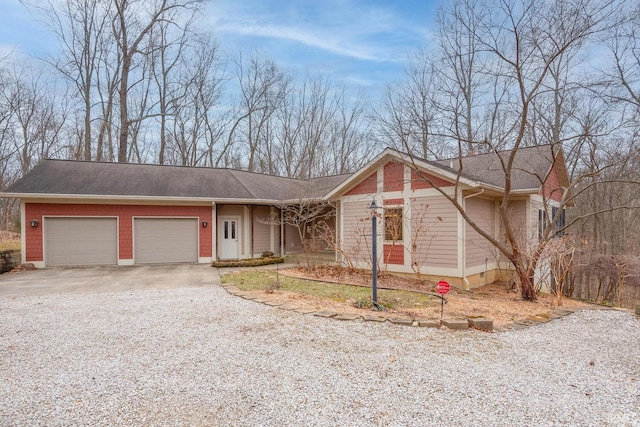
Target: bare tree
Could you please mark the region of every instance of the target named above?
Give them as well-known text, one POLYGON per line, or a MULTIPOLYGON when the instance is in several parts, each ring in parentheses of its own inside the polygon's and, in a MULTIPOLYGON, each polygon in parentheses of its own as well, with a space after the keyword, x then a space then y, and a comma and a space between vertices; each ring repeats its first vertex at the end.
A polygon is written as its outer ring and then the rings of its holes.
POLYGON ((336 112, 330 128, 329 140, 325 145, 323 155, 319 156, 320 165, 314 175, 339 175, 353 172, 371 160, 376 150, 372 143, 373 139, 371 131, 371 125, 366 116, 368 105, 364 97, 360 94, 349 100, 344 87, 339 90, 339 98, 336 112))
POLYGON ((448 129, 454 135, 457 152, 464 154, 477 150, 476 145, 489 135, 482 135, 481 130, 486 121, 479 119, 477 111, 481 109, 480 103, 487 102, 484 98, 490 87, 499 88, 493 79, 487 78, 490 57, 479 35, 491 12, 483 6, 482 0, 466 0, 459 2, 453 2, 439 12, 439 25, 440 45, 442 53, 441 59, 448 73, 441 73, 438 77, 440 89, 443 95, 438 102, 438 107, 445 114, 450 115, 448 129))
POLYGON ((66 112, 62 98, 58 96, 56 88, 51 84, 45 81, 45 77, 38 71, 27 67, 13 69, 10 82, 6 86, 3 92, 4 102, 12 112, 11 120, 3 136, 2 144, 12 143, 14 147, 15 160, 19 166, 19 176, 23 176, 41 159, 55 156, 60 148, 60 134, 66 119, 66 112))
POLYGON ((261 222, 272 225, 286 225, 294 227, 298 233, 303 252, 308 267, 312 266, 314 256, 320 248, 320 245, 327 243, 325 231, 326 223, 330 218, 335 218, 336 212, 336 207, 334 202, 319 200, 313 200, 300 198, 296 201, 290 201, 280 204, 277 211, 260 220, 261 222))
POLYGON ((437 66, 432 61, 427 51, 421 51, 413 58, 412 62, 406 71, 406 81, 388 87, 383 98, 381 110, 373 114, 377 124, 377 132, 386 145, 395 146, 407 149, 424 159, 441 158, 446 151, 439 131, 436 127, 438 122, 439 108, 436 88, 437 66))
POLYGON ((129 157, 128 148, 130 133, 132 124, 144 120, 146 116, 130 117, 129 112, 129 94, 132 87, 140 81, 129 81, 138 59, 144 60, 156 46, 148 41, 153 31, 163 24, 182 25, 184 17, 180 15, 186 11, 197 10, 201 3, 201 0, 155 0, 151 1, 133 0, 114 0, 114 14, 111 21, 112 33, 122 61, 119 71, 119 85, 118 89, 119 103, 119 119, 120 125, 118 143, 118 162, 126 162, 129 157))
POLYGON ((187 95, 188 82, 180 75, 185 74, 188 62, 186 56, 193 54, 189 41, 190 37, 200 43, 202 38, 193 33, 191 28, 196 17, 193 10, 191 15, 184 18, 184 23, 176 28, 175 24, 169 21, 164 21, 152 28, 149 39, 151 44, 149 61, 151 65, 151 73, 155 86, 155 91, 157 95, 157 107, 159 118, 159 136, 160 140, 158 152, 158 164, 164 164, 169 124, 168 122, 187 95))
POLYGON ((57 38, 60 45, 60 56, 46 59, 60 73, 73 84, 76 94, 82 102, 82 129, 81 138, 83 150, 82 159, 87 160, 92 160, 92 114, 94 106, 93 92, 100 53, 100 44, 108 28, 109 21, 104 2, 93 0, 69 0, 54 3, 50 0, 45 3, 20 0, 32 10, 38 11, 44 15, 43 21, 49 26, 57 38))
POLYGON ((248 171, 258 171, 258 155, 261 148, 260 144, 264 142, 264 132, 269 120, 280 105, 283 99, 289 79, 278 67, 275 62, 262 56, 256 52, 246 60, 241 53, 233 59, 236 68, 236 76, 240 91, 240 97, 234 120, 228 135, 228 146, 232 145, 240 132, 246 145, 244 149, 247 162, 245 166, 248 171))
POLYGON ((185 58, 185 67, 180 73, 178 84, 183 94, 172 101, 173 115, 167 137, 166 156, 172 164, 186 165, 227 166, 224 162, 225 155, 230 149, 225 136, 229 120, 226 112, 219 113, 223 91, 224 69, 219 57, 218 48, 214 41, 207 35, 197 35, 195 46, 189 47, 190 53, 189 58, 185 58))
MULTIPOLYGON (((460 158, 471 148, 480 146, 482 150, 496 153, 504 180, 504 191, 498 210, 501 226, 504 232, 504 241, 486 232, 468 216, 458 196, 462 190, 458 179, 452 194, 433 185, 438 191, 454 205, 468 224, 493 245, 512 263, 519 281, 522 297, 531 300, 535 299, 534 275, 537 261, 545 246, 555 235, 554 226, 560 218, 549 216, 538 240, 534 243, 520 235, 518 227, 510 213, 516 164, 522 148, 536 144, 536 129, 532 126, 536 109, 544 109, 543 95, 549 92, 549 81, 559 77, 563 67, 563 59, 568 58, 594 36, 610 28, 617 11, 617 5, 614 1, 596 2, 566 0, 544 3, 525 0, 492 2, 479 0, 458 3, 443 12, 440 22, 449 23, 454 35, 440 39, 442 52, 449 62, 437 72, 447 75, 437 80, 448 82, 442 93, 453 95, 452 115, 446 113, 437 127, 444 137, 457 142, 457 151, 460 158)), ((551 110, 554 114, 552 123, 556 128, 556 134, 551 136, 552 152, 557 152, 563 142, 559 132, 563 118, 554 117, 558 113, 563 114, 565 105, 552 96, 555 105, 551 110)), ((573 193, 567 190, 559 204, 560 209, 568 204, 573 193)), ((458 178, 464 173, 462 160, 457 164, 458 178)), ((405 150, 411 152, 412 147, 405 143, 405 150)), ((544 207, 548 209, 548 201, 545 196, 544 207)), ((539 177, 541 187, 545 177, 539 177)))

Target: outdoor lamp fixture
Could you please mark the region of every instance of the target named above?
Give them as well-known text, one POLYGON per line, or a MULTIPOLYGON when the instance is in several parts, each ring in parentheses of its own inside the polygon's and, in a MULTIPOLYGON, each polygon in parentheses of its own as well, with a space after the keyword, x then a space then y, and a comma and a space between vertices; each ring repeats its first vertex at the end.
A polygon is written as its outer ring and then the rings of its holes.
POLYGON ((208 222, 205 220, 202 221, 202 225, 205 229, 208 225, 208 222))
POLYGON ((377 209, 379 209, 374 198, 370 206, 369 207, 372 211, 372 306, 380 311, 381 307, 377 301, 377 209))
POLYGON ((33 219, 30 224, 32 228, 33 227, 37 227, 39 223, 40 222, 36 219, 33 219))

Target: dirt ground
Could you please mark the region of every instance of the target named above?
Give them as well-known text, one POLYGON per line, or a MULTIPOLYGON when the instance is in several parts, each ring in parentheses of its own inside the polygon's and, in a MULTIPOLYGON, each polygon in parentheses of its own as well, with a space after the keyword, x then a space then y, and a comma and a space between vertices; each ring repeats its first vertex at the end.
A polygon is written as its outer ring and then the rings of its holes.
MULTIPOLYGON (((482 287, 466 290, 452 287, 449 293, 445 295, 444 318, 488 317, 493 320, 495 325, 500 326, 534 316, 548 317, 551 310, 557 308, 571 308, 575 309, 593 307, 593 305, 572 299, 562 298, 560 307, 556 297, 539 293, 537 302, 523 301, 517 291, 505 283, 494 283, 482 287)), ((278 291, 270 295, 285 302, 309 308, 323 309, 362 314, 374 314, 389 318, 398 317, 410 317, 423 319, 440 318, 440 309, 439 298, 435 297, 433 306, 428 308, 412 309, 393 309, 382 312, 355 308, 352 304, 335 302, 324 299, 292 293, 278 291)), ((350 284, 371 287, 371 275, 361 271, 350 272, 344 268, 324 266, 311 270, 296 268, 279 271, 283 275, 337 283, 350 284)), ((378 280, 378 288, 387 288, 413 290, 430 293, 437 295, 434 283, 419 282, 415 279, 399 277, 384 273, 378 280)))

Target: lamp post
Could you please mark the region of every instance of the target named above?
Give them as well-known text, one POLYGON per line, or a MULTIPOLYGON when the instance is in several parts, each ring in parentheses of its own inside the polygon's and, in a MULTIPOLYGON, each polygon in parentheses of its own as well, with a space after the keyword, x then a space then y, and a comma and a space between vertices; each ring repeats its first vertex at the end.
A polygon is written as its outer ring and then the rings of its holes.
POLYGON ((369 207, 372 211, 372 305, 378 310, 377 295, 377 209, 380 207, 376 206, 375 197, 369 207))

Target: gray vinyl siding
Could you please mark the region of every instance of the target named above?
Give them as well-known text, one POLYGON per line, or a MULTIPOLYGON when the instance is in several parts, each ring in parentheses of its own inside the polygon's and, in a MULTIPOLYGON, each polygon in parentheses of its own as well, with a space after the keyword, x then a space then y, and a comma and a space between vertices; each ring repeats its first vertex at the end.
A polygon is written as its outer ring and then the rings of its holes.
MULTIPOLYGON (((484 265, 487 258, 489 262, 495 262, 495 250, 492 244, 489 242, 469 225, 465 223, 466 266, 469 267, 480 265, 484 265)), ((465 203, 466 212, 477 225, 491 236, 495 236, 495 205, 493 200, 489 200, 478 198, 468 198, 465 203)))
POLYGON ((342 246, 346 255, 350 258, 351 262, 356 263, 368 262, 371 256, 370 250, 371 246, 371 214, 368 208, 371 202, 360 201, 352 202, 348 202, 342 201, 342 222, 343 226, 342 235, 342 246))
MULTIPOLYGON (((511 219, 511 223, 513 227, 516 237, 521 245, 525 245, 528 237, 526 230, 528 230, 526 218, 526 200, 518 200, 514 201, 509 201, 508 212, 511 219)), ((503 222, 500 222, 500 235, 503 242, 507 241, 503 222)))
POLYGON ((302 250, 302 246, 299 234, 298 228, 292 225, 287 224, 284 226, 285 240, 285 253, 293 252, 297 252, 302 250))
POLYGON ((271 221, 269 221, 270 208, 267 206, 257 206, 253 208, 253 246, 254 254, 260 254, 266 251, 271 251, 271 221))
MULTIPOLYGON (((423 224, 429 227, 427 232, 418 239, 417 246, 417 260, 424 267, 439 267, 456 268, 458 264, 458 213, 454 206, 442 196, 416 198, 411 204, 412 214, 412 230, 418 227, 418 223, 421 219, 418 213, 424 211, 424 206, 428 206, 422 220, 423 224), (439 216, 441 221, 437 219, 439 216)), ((412 231, 412 240, 416 232, 412 231)))

